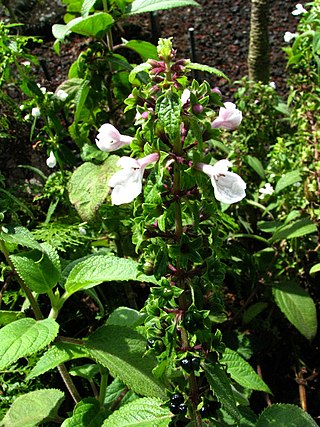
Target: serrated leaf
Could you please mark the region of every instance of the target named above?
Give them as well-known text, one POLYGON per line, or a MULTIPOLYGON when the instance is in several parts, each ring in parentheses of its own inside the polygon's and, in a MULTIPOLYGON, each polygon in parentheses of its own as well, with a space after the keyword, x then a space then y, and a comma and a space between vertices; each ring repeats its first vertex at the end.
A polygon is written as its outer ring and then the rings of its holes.
POLYGON ((216 76, 226 79, 227 81, 231 81, 230 80, 224 73, 217 69, 213 67, 206 65, 195 63, 190 62, 185 65, 185 67, 186 69, 203 71, 208 73, 218 75, 216 76))
POLYGON ((295 326, 302 335, 309 340, 311 340, 315 337, 317 330, 317 317, 315 303, 306 291, 294 282, 287 282, 280 285, 273 287, 273 294, 276 303, 282 312, 294 327, 295 326))
POLYGON ((0 326, 3 326, 13 322, 17 320, 25 317, 25 315, 24 313, 20 311, 4 310, 0 310, 0 326))
POLYGON ((35 427, 47 420, 53 419, 55 418, 60 405, 64 397, 64 393, 62 391, 55 389, 44 389, 42 390, 33 391, 18 397, 16 399, 12 404, 5 416, 0 423, 0 427, 35 427))
POLYGON ((242 386, 249 389, 267 392, 267 393, 271 393, 270 389, 258 375, 254 370, 249 363, 244 360, 238 353, 228 348, 226 348, 221 359, 221 363, 225 364, 227 368, 227 372, 229 373, 233 380, 242 386))
POLYGON ((26 379, 29 380, 38 376, 50 370, 67 361, 76 359, 80 358, 84 358, 88 357, 88 353, 86 349, 82 346, 70 343, 60 342, 62 343, 56 343, 45 353, 39 359, 34 367, 28 375, 26 379))
POLYGON ((127 281, 134 280, 144 282, 157 283, 154 277, 139 274, 138 267, 139 264, 133 260, 124 258, 119 258, 114 256, 102 255, 96 255, 85 259, 84 261, 78 263, 74 266, 66 280, 65 287, 66 290, 70 295, 80 290, 87 289, 104 282, 117 281, 127 281))
POLYGON ((67 35, 68 35, 72 32, 88 37, 102 37, 108 30, 114 22, 112 16, 107 13, 103 12, 99 12, 92 15, 74 18, 65 25, 59 24, 54 24, 52 28, 52 32, 55 38, 62 42, 67 35))
POLYGON ((50 290, 59 282, 61 272, 60 269, 60 262, 58 254, 51 245, 44 243, 40 245, 44 252, 41 252, 34 250, 27 253, 23 253, 15 255, 11 255, 10 258, 18 274, 31 290, 39 294, 47 293, 50 290))
POLYGON ((116 164, 119 158, 118 156, 112 155, 102 164, 98 165, 88 162, 83 164, 73 172, 73 173, 68 184, 68 189, 70 201, 75 207, 81 218, 85 221, 89 221, 93 220, 99 207, 104 201, 108 194, 109 190, 107 183, 110 177, 116 172, 117 168, 116 164))
POLYGON ((305 236, 305 235, 317 232, 317 227, 315 223, 311 219, 307 218, 303 218, 290 224, 288 224, 278 228, 270 239, 270 243, 272 243, 284 239, 290 239, 305 236))
POLYGON ((129 403, 113 413, 104 421, 102 427, 167 427, 171 421, 172 415, 167 408, 160 407, 163 402, 159 399, 151 398, 142 398, 129 403))
POLYGON ((278 193, 284 189, 285 188, 292 185, 297 182, 301 181, 300 171, 298 170, 294 170, 287 173, 283 176, 281 177, 277 183, 275 188, 275 192, 278 193))
POLYGON ((23 319, 20 319, 7 325, 0 329, 0 340, 1 344, 0 349, 0 371, 5 369, 20 358, 30 355, 42 349, 47 345, 54 340, 58 333, 59 327, 58 323, 51 319, 46 319, 37 321, 31 318, 27 318, 23 319))
POLYGON ((106 324, 109 325, 114 325, 125 326, 134 328, 135 327, 141 323, 145 316, 138 311, 127 307, 119 307, 113 311, 107 320, 106 324))
POLYGON ((144 396, 165 398, 165 391, 162 385, 153 376, 152 371, 156 365, 156 361, 150 356, 144 355, 146 343, 144 338, 132 329, 122 326, 107 325, 101 327, 90 336, 86 342, 86 346, 92 357, 100 364, 108 368, 113 377, 118 378, 131 389, 135 392, 144 396))
POLYGON ((156 108, 156 112, 158 116, 159 122, 162 125, 165 132, 168 136, 171 142, 175 141, 178 136, 180 132, 181 114, 181 100, 179 96, 175 93, 169 91, 157 98, 156 108))
POLYGON ((23 246, 32 249, 36 249, 41 251, 42 249, 41 245, 37 242, 33 235, 26 228, 22 227, 16 227, 12 228, 8 228, 5 232, 4 228, 0 229, 0 239, 7 243, 11 243, 23 246))
POLYGON ((217 398, 221 403, 226 412, 238 423, 240 419, 240 415, 238 410, 236 406, 236 402, 231 388, 230 381, 227 375, 221 366, 215 364, 214 366, 205 364, 204 369, 206 376, 210 386, 215 394, 217 398))
POLYGON ((130 15, 138 13, 150 12, 178 7, 193 6, 200 6, 197 2, 193 0, 134 0, 131 4, 128 9, 127 14, 130 15))
POLYGON ((247 157, 246 155, 246 160, 249 166, 263 179, 265 179, 265 172, 262 164, 260 160, 257 158, 250 155, 248 155, 247 157))
POLYGON ((259 417, 255 427, 316 427, 317 423, 314 421, 310 415, 297 406, 289 404, 274 404, 263 411, 259 417))
POLYGON ((92 398, 85 398, 76 405, 73 412, 72 417, 68 418, 62 423, 61 427, 101 427, 101 424, 105 416, 103 412, 101 412, 100 402, 96 399, 92 398))

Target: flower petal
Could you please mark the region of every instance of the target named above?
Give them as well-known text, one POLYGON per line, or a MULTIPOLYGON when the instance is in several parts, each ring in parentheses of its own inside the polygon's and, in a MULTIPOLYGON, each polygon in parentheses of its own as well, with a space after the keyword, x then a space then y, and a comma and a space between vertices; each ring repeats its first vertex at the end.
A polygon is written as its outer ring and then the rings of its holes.
POLYGON ((227 172, 222 175, 214 175, 211 180, 214 189, 214 193, 217 200, 226 204, 230 204, 238 202, 243 199, 246 195, 245 191, 246 187, 245 183, 241 177, 235 173, 231 172, 227 172))

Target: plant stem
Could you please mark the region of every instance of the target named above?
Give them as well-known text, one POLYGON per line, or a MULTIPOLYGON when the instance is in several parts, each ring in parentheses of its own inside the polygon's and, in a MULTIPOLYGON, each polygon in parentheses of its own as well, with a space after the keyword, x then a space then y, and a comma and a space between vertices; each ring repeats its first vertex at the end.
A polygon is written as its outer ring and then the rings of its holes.
POLYGON ((101 378, 100 384, 99 399, 100 405, 103 406, 105 401, 107 384, 108 376, 108 370, 103 367, 100 366, 101 378))
POLYGON ((22 279, 21 279, 16 270, 13 264, 10 259, 9 253, 3 240, 0 240, 0 249, 1 251, 4 255, 6 260, 14 274, 21 288, 22 288, 26 295, 29 301, 35 316, 36 320, 41 320, 44 318, 37 301, 34 296, 32 292, 22 279))
POLYGON ((65 384, 75 403, 81 402, 81 398, 71 378, 71 377, 64 364, 60 364, 58 367, 58 370, 65 384))

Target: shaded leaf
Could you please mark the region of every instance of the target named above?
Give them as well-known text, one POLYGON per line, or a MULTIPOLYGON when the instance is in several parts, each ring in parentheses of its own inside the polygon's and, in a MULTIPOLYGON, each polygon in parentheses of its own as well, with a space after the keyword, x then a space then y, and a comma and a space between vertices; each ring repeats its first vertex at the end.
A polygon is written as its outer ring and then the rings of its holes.
POLYGON ((301 181, 300 171, 298 170, 294 170, 287 173, 283 176, 281 177, 277 183, 275 188, 275 192, 278 193, 284 189, 285 188, 292 185, 297 182, 301 181))
POLYGON ((85 398, 76 405, 73 411, 72 416, 68 418, 62 423, 61 427, 101 427, 101 423, 103 422, 105 416, 103 412, 101 412, 100 403, 97 399, 93 398, 85 398))
POLYGON ((256 424, 256 427, 316 427, 317 425, 310 415, 297 406, 289 404, 275 404, 271 406, 266 408, 261 414, 256 424))

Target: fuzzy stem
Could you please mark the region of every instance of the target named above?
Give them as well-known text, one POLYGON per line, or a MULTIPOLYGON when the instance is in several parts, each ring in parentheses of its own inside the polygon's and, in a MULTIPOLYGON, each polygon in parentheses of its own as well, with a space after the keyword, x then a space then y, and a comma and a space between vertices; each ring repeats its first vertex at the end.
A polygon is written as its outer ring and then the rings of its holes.
POLYGON ((58 370, 65 384, 75 403, 81 402, 81 398, 71 378, 71 377, 64 364, 60 364, 58 367, 58 370))
POLYGON ((101 374, 100 388, 99 395, 99 401, 101 406, 103 406, 105 401, 108 376, 108 370, 102 367, 100 368, 101 374))
POLYGON ((36 320, 41 320, 44 318, 37 301, 34 296, 32 292, 22 279, 21 279, 9 257, 9 253, 3 240, 0 240, 0 249, 1 251, 4 255, 6 260, 14 274, 21 288, 22 288, 26 295, 29 301, 35 316, 36 320))

